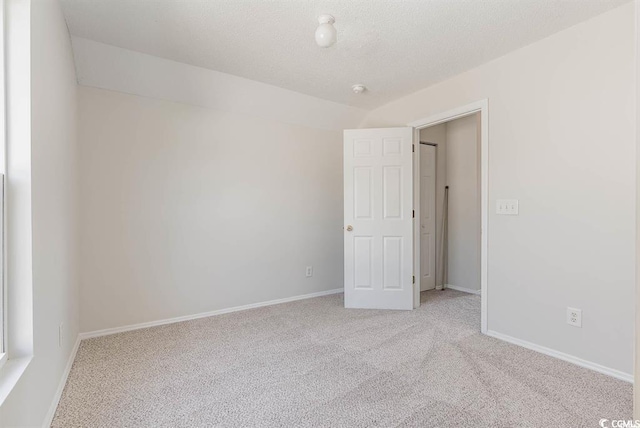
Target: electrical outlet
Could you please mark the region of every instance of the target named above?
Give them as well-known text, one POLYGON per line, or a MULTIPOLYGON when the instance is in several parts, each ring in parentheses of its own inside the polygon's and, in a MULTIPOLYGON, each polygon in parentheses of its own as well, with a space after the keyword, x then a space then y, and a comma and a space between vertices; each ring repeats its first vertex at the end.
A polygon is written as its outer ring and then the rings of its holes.
POLYGON ((59 328, 59 338, 58 342, 60 349, 63 345, 64 341, 64 323, 60 323, 59 328))
POLYGON ((568 307, 567 310, 567 324, 577 327, 582 327, 582 313, 581 309, 579 309, 568 307))
POLYGON ((313 275, 313 267, 311 266, 307 266, 306 269, 306 277, 312 277, 313 275))

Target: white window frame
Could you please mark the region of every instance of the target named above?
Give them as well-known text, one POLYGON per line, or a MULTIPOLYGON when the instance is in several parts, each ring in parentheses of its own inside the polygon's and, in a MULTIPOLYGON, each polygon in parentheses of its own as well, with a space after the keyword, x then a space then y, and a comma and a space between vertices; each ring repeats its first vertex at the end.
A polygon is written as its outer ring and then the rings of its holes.
POLYGON ((31 7, 30 1, 18 0, 0 0, 0 21, 2 25, 0 33, 0 95, 0 174, 5 176, 4 200, 9 202, 4 204, 1 229, 6 232, 0 250, 0 261, 5 267, 0 276, 2 288, 0 296, 3 300, 2 329, 3 336, 0 345, 4 355, 0 356, 0 406, 4 402, 25 373, 33 359, 34 344, 33 317, 33 303, 31 213, 31 99, 30 77, 31 73, 30 55, 31 7), (6 228, 8 224, 13 225, 11 229, 6 228))
POLYGON ((8 310, 7 306, 6 253, 6 223, 5 197, 6 158, 6 141, 7 137, 6 128, 6 85, 5 70, 6 66, 5 43, 5 0, 0 0, 0 139, 0 246, 0 352, 0 369, 5 364, 8 358, 7 339, 7 314, 8 310))

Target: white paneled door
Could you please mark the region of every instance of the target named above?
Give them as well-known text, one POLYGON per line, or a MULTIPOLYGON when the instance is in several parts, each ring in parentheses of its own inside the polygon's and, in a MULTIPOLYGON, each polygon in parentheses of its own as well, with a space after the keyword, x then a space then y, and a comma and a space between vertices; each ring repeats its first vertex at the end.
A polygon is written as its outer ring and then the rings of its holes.
POLYGON ((396 309, 413 309, 413 179, 412 151, 413 128, 384 128, 373 129, 345 130, 344 135, 344 229, 345 308, 396 309))
POLYGON ((420 238, 420 259, 421 264, 420 273, 421 277, 420 282, 420 290, 423 291, 436 288, 435 270, 436 264, 436 220, 435 216, 436 194, 436 147, 434 146, 420 144, 420 238))

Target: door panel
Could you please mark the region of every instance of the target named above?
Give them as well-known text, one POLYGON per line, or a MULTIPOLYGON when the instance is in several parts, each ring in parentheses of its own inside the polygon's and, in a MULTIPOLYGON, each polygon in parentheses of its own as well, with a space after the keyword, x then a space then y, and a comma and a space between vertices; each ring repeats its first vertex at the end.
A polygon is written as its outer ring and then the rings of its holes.
POLYGON ((402 289, 402 243, 403 237, 383 237, 383 245, 384 249, 383 258, 383 270, 384 274, 383 289, 402 289))
POLYGON ((355 218, 360 219, 371 219, 373 210, 373 197, 372 193, 373 187, 373 169, 370 167, 356 167, 354 170, 354 202, 355 200, 354 210, 355 218))
POLYGON ((354 286, 358 289, 372 289, 373 284, 372 283, 373 274, 372 270, 373 264, 373 259, 372 244, 373 238, 368 236, 358 236, 354 238, 354 259, 355 263, 354 280, 354 286))
POLYGON ((345 307, 352 308, 400 309, 413 309, 413 179, 412 150, 413 128, 386 128, 377 129, 345 130, 344 135, 344 207, 345 307))
POLYGON ((388 166, 383 168, 383 187, 384 201, 384 219, 402 219, 401 182, 402 167, 388 166))

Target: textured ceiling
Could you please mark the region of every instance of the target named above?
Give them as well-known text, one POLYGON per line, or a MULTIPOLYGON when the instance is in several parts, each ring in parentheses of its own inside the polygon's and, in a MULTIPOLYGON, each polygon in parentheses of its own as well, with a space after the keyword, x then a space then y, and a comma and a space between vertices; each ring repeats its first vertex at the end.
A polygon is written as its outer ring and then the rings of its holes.
POLYGON ((312 0, 63 0, 64 11, 71 34, 120 47, 260 81, 333 101, 365 108, 373 108, 474 67, 622 4, 628 0, 342 0, 338 1, 312 0), (314 37, 318 15, 325 13, 335 15, 339 42, 328 50, 316 47, 314 37), (362 95, 352 94, 350 87, 356 83, 364 83, 370 90, 362 95))

